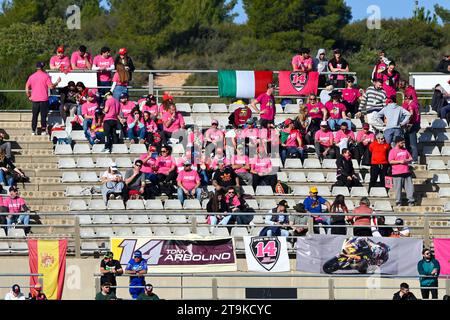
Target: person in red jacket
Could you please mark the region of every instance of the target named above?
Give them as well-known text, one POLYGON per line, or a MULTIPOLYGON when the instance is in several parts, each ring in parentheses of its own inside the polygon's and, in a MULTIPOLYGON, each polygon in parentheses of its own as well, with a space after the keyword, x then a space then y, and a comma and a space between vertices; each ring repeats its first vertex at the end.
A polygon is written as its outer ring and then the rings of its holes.
POLYGON ((387 171, 389 166, 388 157, 388 152, 390 148, 389 144, 385 140, 383 133, 378 133, 376 137, 376 141, 372 142, 369 146, 369 150, 372 154, 371 161, 370 175, 369 192, 370 188, 378 186, 384 186, 384 182, 387 171), (378 177, 380 178, 380 184, 377 183, 378 177))

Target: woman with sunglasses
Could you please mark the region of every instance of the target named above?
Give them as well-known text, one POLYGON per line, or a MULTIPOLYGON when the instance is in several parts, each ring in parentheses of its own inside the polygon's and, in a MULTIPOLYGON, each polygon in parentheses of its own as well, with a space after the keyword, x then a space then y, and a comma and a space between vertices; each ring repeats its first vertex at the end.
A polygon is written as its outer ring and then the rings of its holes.
POLYGON ((369 192, 372 187, 377 187, 385 185, 385 179, 389 167, 388 154, 390 149, 390 145, 386 142, 383 133, 378 133, 376 136, 376 140, 369 144, 369 150, 371 153, 370 182, 369 185, 369 192), (378 178, 380 178, 380 183, 377 182, 378 178))
POLYGON ((169 196, 171 195, 174 188, 174 183, 173 183, 176 179, 176 162, 174 158, 171 154, 171 148, 167 146, 162 146, 160 156, 157 157, 156 162, 158 180, 160 187, 161 193, 165 193, 169 196))
POLYGON ((143 122, 142 121, 142 114, 140 110, 139 110, 137 106, 130 114, 127 119, 127 135, 130 140, 130 143, 135 143, 139 142, 140 144, 145 143, 146 128, 143 122))
POLYGON ((320 130, 320 125, 321 121, 326 121, 327 112, 325 107, 323 103, 319 101, 315 94, 310 94, 306 106, 307 110, 307 114, 310 119, 310 124, 308 128, 308 132, 310 132, 310 137, 314 137, 316 132, 320 130))

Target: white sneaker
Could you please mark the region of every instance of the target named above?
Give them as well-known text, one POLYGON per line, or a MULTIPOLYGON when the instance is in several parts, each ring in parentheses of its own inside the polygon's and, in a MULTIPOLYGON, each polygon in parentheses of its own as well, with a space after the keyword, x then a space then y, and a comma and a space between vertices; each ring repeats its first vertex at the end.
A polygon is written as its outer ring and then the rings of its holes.
POLYGON ((41 134, 41 136, 46 136, 47 134, 47 132, 46 131, 42 131, 41 134))
POLYGON ((34 136, 38 134, 34 131, 32 131, 31 135, 32 133, 32 136, 34 136))
POLYGON ((101 153, 111 153, 111 151, 110 150, 105 148, 105 149, 102 150, 101 153))

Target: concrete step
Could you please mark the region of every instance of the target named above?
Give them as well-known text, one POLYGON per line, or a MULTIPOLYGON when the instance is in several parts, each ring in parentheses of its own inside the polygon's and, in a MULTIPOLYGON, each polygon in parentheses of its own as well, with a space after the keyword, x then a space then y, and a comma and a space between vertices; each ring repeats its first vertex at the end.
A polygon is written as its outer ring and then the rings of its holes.
MULTIPOLYGON (((30 205, 31 210, 37 211, 40 212, 66 212, 69 210, 69 206, 67 205, 58 205, 38 204, 32 204, 34 205, 30 205)), ((49 203, 51 202, 46 202, 49 203)))
POLYGON ((61 206, 67 205, 68 206, 70 202, 68 198, 56 198, 48 197, 46 198, 25 198, 28 205, 48 205, 50 204, 56 206, 56 205, 61 206))

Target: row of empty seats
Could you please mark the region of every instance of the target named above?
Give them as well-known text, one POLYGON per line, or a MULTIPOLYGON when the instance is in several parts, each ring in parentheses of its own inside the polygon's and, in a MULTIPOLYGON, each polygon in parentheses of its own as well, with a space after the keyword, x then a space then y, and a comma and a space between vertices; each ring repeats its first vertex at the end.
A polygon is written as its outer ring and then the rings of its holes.
POLYGON ((112 163, 116 163, 119 168, 131 168, 133 165, 132 159, 123 157, 121 158, 115 158, 115 161, 111 158, 99 158, 95 159, 95 163, 93 158, 87 157, 80 158, 76 159, 67 157, 69 158, 60 158, 58 161, 58 168, 61 169, 86 168, 106 168, 110 167, 112 163))
MULTIPOLYGON (((68 144, 56 144, 54 152, 57 155, 83 154, 101 154, 104 148, 104 144, 96 144, 92 145, 92 147, 88 144, 75 144, 72 150, 72 146, 68 144)), ((125 144, 114 144, 111 153, 118 154, 139 154, 146 153, 148 148, 143 144, 130 144, 130 148, 125 144)))

